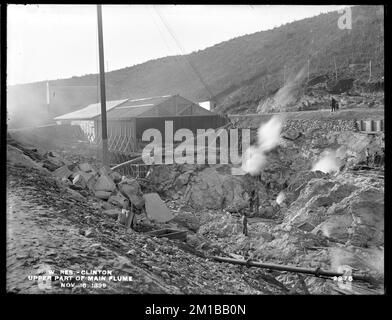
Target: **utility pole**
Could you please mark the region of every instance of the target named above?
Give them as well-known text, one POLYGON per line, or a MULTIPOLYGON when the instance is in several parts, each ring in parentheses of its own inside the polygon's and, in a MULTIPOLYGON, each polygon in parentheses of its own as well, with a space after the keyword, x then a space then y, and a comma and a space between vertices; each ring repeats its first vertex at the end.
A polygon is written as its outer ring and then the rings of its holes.
POLYGON ((369 64, 369 78, 368 82, 372 81, 371 80, 372 72, 372 64, 370 59, 369 64))
POLYGON ((335 78, 337 82, 337 68, 336 61, 336 57, 334 57, 334 61, 335 73, 335 78))
POLYGON ((105 78, 104 61, 103 35, 102 26, 102 6, 97 4, 98 33, 99 53, 100 80, 101 104, 101 133, 102 139, 103 161, 103 166, 108 169, 109 168, 108 157, 107 129, 106 106, 105 78))

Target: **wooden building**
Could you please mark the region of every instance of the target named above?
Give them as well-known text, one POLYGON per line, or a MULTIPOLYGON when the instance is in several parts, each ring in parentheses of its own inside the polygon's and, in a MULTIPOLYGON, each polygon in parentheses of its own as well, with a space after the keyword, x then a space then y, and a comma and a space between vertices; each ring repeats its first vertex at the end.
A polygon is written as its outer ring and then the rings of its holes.
MULTIPOLYGON (((173 131, 184 128, 189 129, 195 134, 197 129, 214 129, 225 125, 228 121, 228 119, 208 110, 189 100, 179 95, 164 96, 138 99, 127 99, 112 101, 107 101, 107 121, 109 148, 112 151, 123 152, 135 152, 141 149, 143 144, 141 140, 144 131, 151 128, 158 129, 164 138, 165 121, 173 121, 173 131)), ((100 141, 101 124, 100 103, 92 104, 80 110, 54 118, 59 124, 67 123, 80 125, 90 140, 99 143, 100 141)))

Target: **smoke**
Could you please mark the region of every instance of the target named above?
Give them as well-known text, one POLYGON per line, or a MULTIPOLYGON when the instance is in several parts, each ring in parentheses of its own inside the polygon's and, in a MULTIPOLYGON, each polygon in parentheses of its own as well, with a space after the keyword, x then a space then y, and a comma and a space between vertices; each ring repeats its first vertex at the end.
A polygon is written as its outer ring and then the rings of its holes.
POLYGON ((277 116, 271 118, 268 122, 261 126, 258 130, 258 145, 260 150, 264 152, 268 151, 272 149, 278 145, 280 140, 280 135, 282 128, 282 120, 277 116))
POLYGON ((337 156, 336 151, 326 150, 321 155, 321 159, 318 160, 313 166, 312 171, 321 171, 325 173, 329 173, 336 172, 339 170, 340 165, 340 161, 337 156))
POLYGON ((276 199, 276 203, 279 205, 281 205, 286 198, 286 196, 284 192, 282 190, 278 195, 276 199))
POLYGON ((280 134, 282 129, 283 123, 281 118, 277 116, 273 116, 267 123, 261 125, 258 131, 258 140, 256 146, 250 146, 245 152, 243 156, 242 167, 243 171, 252 175, 256 175, 260 173, 262 169, 265 165, 267 161, 266 153, 274 148, 279 144, 280 138, 280 134))
POLYGON ((380 275, 384 275, 384 250, 376 248, 362 248, 354 252, 347 249, 341 248, 330 248, 329 253, 332 271, 342 272, 345 267, 349 266, 359 270, 363 270, 368 269, 376 272, 380 275))
POLYGON ((259 148, 254 146, 250 146, 245 152, 243 156, 243 159, 242 168, 246 173, 250 173, 252 175, 256 175, 261 171, 264 166, 266 162, 266 157, 263 151, 259 148))
POLYGON ((295 101, 298 94, 299 87, 301 82, 304 78, 305 76, 306 68, 304 65, 301 70, 297 73, 295 77, 291 76, 288 78, 286 83, 276 94, 274 98, 275 104, 279 106, 284 107, 291 103, 295 101))
POLYGON ((269 98, 263 102, 263 104, 258 106, 258 110, 262 112, 271 112, 288 111, 287 108, 294 104, 298 99, 301 93, 301 84, 305 78, 307 68, 307 64, 305 64, 298 73, 294 76, 292 72, 288 76, 283 87, 278 90, 274 96, 269 98))

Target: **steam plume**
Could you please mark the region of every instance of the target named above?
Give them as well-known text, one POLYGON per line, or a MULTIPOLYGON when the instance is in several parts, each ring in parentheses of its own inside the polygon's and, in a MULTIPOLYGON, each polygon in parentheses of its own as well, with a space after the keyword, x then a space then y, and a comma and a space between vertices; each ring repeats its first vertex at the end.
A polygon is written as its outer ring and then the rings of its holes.
POLYGON ((276 147, 279 143, 281 130, 282 130, 282 122, 281 118, 277 116, 273 116, 267 123, 261 125, 258 131, 258 141, 256 146, 252 146, 247 149, 243 155, 242 168, 245 172, 255 175, 259 174, 266 163, 266 157, 265 153, 271 150, 276 147))
POLYGON ((336 155, 336 151, 324 151, 321 158, 313 165, 312 171, 321 171, 325 173, 330 173, 335 172, 339 170, 340 162, 336 155))
POLYGON ((282 190, 278 195, 276 199, 277 204, 280 205, 282 204, 286 197, 284 192, 282 190))

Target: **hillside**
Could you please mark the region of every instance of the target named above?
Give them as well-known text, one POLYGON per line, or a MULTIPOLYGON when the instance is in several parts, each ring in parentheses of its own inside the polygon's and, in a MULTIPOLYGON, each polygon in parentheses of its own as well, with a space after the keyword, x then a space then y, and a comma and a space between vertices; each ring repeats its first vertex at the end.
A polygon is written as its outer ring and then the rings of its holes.
MULTIPOLYGON (((372 80, 379 80, 384 74, 384 37, 383 32, 384 22, 383 11, 380 6, 360 6, 352 8, 352 30, 339 30, 337 23, 340 14, 336 12, 329 13, 287 24, 272 30, 264 31, 236 38, 185 56, 165 57, 134 66, 107 73, 107 99, 136 98, 159 95, 179 94, 196 101, 209 100, 209 94, 190 66, 188 60, 200 74, 217 101, 218 111, 225 113, 238 113, 255 112, 260 103, 283 87, 283 69, 286 65, 286 81, 293 79, 306 67, 308 58, 310 67, 310 79, 322 75, 333 77, 335 73, 334 62, 336 61, 338 72, 338 79, 353 78, 358 82, 367 81, 369 76, 368 63, 372 60, 372 80)), ((97 74, 50 81, 51 104, 48 111, 46 107, 46 84, 42 82, 8 87, 8 108, 12 120, 9 126, 16 126, 47 123, 49 118, 71 111, 98 100, 97 74), (26 110, 29 110, 29 119, 25 119, 26 110)))

